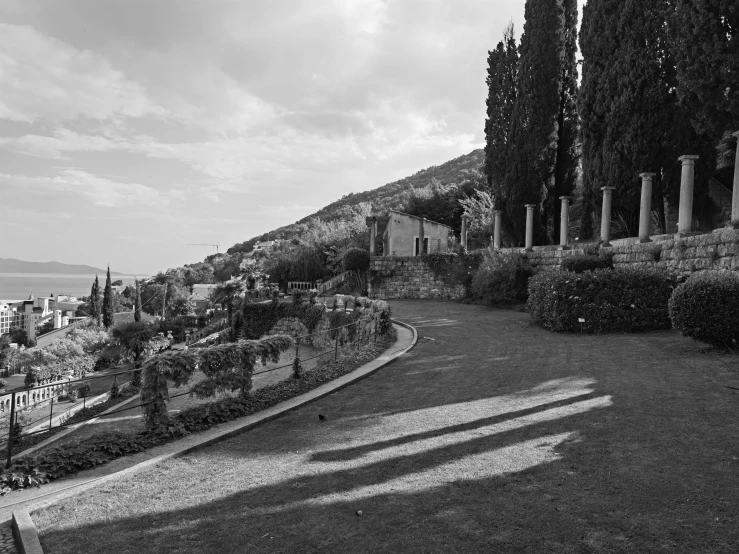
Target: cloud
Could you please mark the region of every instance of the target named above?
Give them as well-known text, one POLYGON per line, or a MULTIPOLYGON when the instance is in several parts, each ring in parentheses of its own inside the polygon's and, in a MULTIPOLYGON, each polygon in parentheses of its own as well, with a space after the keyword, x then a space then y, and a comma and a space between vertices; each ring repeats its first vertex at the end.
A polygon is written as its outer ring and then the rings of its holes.
POLYGON ((56 122, 83 117, 98 120, 120 117, 141 117, 147 115, 165 116, 168 111, 150 101, 143 86, 126 78, 122 72, 113 68, 107 60, 94 52, 77 49, 69 44, 40 33, 30 26, 0 24, 0 96, 3 100, 0 106, 0 117, 13 120, 29 122, 40 120, 56 122))
POLYGON ((9 186, 30 194, 42 195, 46 197, 59 197, 67 195, 77 195, 95 205, 103 207, 129 207, 142 205, 163 207, 169 204, 171 198, 150 187, 136 183, 123 183, 97 176, 76 168, 64 168, 59 170, 58 175, 54 177, 37 177, 21 175, 0 174, 0 181, 9 186))
POLYGON ((57 159, 69 159, 62 152, 82 151, 97 152, 111 151, 116 149, 120 146, 105 136, 81 134, 60 127, 52 136, 46 136, 31 134, 16 138, 0 138, 0 146, 14 152, 42 158, 57 159))

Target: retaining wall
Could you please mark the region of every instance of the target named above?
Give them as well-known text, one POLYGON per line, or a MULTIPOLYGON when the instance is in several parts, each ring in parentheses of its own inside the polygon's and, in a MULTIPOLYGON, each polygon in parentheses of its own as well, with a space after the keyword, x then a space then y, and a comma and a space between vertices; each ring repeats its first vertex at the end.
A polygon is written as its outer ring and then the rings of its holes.
POLYGON ((428 266, 422 257, 391 257, 380 256, 371 258, 369 274, 369 292, 372 297, 383 299, 399 298, 436 299, 460 299, 465 297, 465 288, 461 285, 449 285, 439 278, 428 266))
MULTIPOLYGON (((652 237, 652 242, 642 244, 635 238, 613 240, 611 247, 603 247, 601 251, 613 254, 614 267, 664 267, 687 273, 708 269, 716 269, 723 268, 739 270, 739 230, 727 229, 718 229, 711 233, 695 235, 677 239, 672 235, 661 235, 652 237)), ((563 260, 571 256, 585 253, 583 247, 574 246, 568 250, 561 250, 555 246, 534 247, 534 251, 525 253, 529 262, 532 266, 541 270, 559 270, 563 260)), ((524 253, 523 248, 503 248, 501 252, 513 252, 524 253)))

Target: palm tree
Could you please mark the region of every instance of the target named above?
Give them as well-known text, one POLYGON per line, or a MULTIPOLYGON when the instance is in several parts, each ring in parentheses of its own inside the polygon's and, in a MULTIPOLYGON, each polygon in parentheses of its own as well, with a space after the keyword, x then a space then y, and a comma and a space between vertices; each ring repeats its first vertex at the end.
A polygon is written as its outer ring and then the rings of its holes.
POLYGON ((228 322, 231 323, 233 314, 233 307, 235 298, 244 290, 244 282, 239 280, 234 279, 220 284, 213 289, 212 296, 213 302, 216 303, 225 304, 228 314, 228 322))
POLYGON ((135 362, 139 361, 144 351, 146 345, 156 334, 153 328, 148 324, 141 322, 127 322, 118 325, 111 330, 111 334, 114 340, 121 346, 132 354, 135 362))

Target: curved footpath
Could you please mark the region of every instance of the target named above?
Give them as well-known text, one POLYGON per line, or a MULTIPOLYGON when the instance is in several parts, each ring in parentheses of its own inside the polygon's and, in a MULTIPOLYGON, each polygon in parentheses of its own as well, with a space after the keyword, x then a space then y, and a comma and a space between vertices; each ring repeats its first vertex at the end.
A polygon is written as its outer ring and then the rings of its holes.
POLYGON ((233 438, 62 501, 32 513, 48 551, 57 554, 87 553, 328 552, 735 552, 739 539, 739 420, 737 416, 739 369, 737 357, 706 348, 672 331, 624 335, 554 334, 532 325, 528 314, 441 301, 392 301, 393 315, 418 329, 418 345, 387 368, 340 391, 233 438))
POLYGON ((416 343, 416 333, 412 327, 397 322, 395 326, 398 336, 397 341, 380 356, 352 372, 301 395, 249 416, 218 425, 206 431, 191 434, 179 440, 162 445, 137 454, 118 458, 107 464, 94 469, 81 472, 72 477, 52 482, 40 487, 11 493, 0 498, 0 527, 10 525, 13 510, 31 510, 52 504, 88 489, 146 469, 165 461, 213 444, 247 431, 261 424, 334 392, 370 375, 410 350, 416 343))

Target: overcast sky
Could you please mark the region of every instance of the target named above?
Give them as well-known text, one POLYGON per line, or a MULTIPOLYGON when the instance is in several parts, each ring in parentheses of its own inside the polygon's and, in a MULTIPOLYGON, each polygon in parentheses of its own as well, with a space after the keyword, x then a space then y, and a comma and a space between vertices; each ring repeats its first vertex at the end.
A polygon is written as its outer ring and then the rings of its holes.
POLYGON ((523 25, 524 0, 270 1, 110 0, 0 0, 0 257, 84 264, 143 274, 201 260, 215 249, 187 243, 220 243, 222 251, 233 244, 297 220, 348 193, 372 189, 483 146, 486 57, 512 19, 519 36, 523 25))

